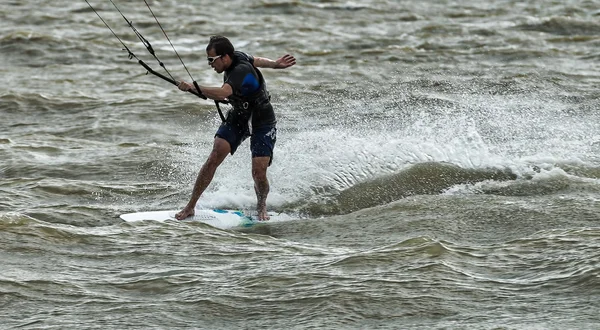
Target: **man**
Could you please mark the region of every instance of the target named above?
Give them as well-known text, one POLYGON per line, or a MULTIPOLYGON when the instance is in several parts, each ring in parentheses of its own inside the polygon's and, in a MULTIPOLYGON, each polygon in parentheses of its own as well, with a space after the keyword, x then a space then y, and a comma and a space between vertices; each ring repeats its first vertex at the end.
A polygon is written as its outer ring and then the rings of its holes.
MULTIPOLYGON (((267 167, 271 164, 276 137, 276 120, 264 79, 258 68, 284 69, 294 65, 296 60, 292 55, 287 54, 276 60, 252 56, 235 50, 230 41, 222 36, 212 36, 206 48, 208 63, 217 73, 224 73, 224 84, 220 87, 199 86, 201 93, 211 100, 228 100, 233 108, 228 113, 226 119, 216 132, 212 151, 198 174, 191 197, 188 203, 175 217, 181 220, 193 215, 196 203, 213 178, 216 170, 229 153, 233 155, 241 143, 249 136, 251 137, 250 147, 252 155, 252 174, 257 200, 258 219, 262 221, 269 219, 267 212, 266 202, 269 191, 269 183, 267 177, 267 167)), ((180 90, 187 91, 194 90, 195 86, 186 82, 181 82, 178 86, 180 90)))

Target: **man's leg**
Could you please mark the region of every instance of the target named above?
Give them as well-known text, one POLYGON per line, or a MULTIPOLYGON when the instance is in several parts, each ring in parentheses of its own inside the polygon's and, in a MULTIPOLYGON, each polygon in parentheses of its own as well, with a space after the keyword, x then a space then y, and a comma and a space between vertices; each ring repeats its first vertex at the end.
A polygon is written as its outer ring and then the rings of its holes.
POLYGON ((200 170, 199 174, 198 174, 190 200, 183 210, 176 214, 176 219, 181 220, 193 215, 195 206, 199 198, 211 182, 218 167, 230 152, 231 150, 230 144, 224 139, 219 137, 215 137, 213 148, 208 158, 200 170))
POLYGON ((256 157, 252 158, 252 174, 254 181, 254 186, 257 198, 257 203, 258 219, 261 221, 268 220, 269 218, 267 211, 266 202, 269 191, 269 183, 267 177, 267 168, 269 164, 271 157, 256 157))

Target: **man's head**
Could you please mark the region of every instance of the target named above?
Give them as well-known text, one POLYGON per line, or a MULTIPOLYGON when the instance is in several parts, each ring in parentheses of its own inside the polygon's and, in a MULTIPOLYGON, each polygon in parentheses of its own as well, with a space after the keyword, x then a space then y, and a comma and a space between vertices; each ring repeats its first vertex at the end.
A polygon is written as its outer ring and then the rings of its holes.
POLYGON ((234 47, 230 41, 226 37, 220 36, 212 36, 206 48, 207 56, 209 64, 217 73, 221 73, 227 69, 231 65, 234 51, 234 47))

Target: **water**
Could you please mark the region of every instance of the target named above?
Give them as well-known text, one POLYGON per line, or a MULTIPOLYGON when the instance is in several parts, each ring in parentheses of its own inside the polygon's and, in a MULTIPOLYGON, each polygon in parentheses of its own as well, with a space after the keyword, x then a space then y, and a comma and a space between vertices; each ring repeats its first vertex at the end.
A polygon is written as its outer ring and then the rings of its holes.
MULTIPOLYGON (((278 140, 270 173, 269 209, 291 215, 299 220, 223 231, 198 223, 123 223, 118 217, 121 213, 180 208, 187 202, 196 173, 209 152, 219 119, 213 104, 184 93, 152 75, 146 75, 85 2, 55 1, 4 1, 0 6, 0 78, 4 87, 0 92, 0 327, 7 329, 125 328, 414 329, 597 329, 600 325, 600 141, 599 82, 600 11, 594 1, 447 1, 432 3, 413 1, 309 1, 149 2, 194 79, 205 85, 219 85, 222 78, 206 65, 204 50, 210 34, 229 36, 238 49, 274 59, 287 52, 296 55, 298 66, 285 70, 264 70, 278 115, 278 140)), ((247 143, 232 158, 228 158, 200 202, 201 207, 252 208, 255 202, 247 143)), ((191 80, 143 1, 115 2, 156 49, 158 56, 177 79, 191 80)), ((92 1, 92 5, 136 55, 163 73, 109 1, 92 1)))

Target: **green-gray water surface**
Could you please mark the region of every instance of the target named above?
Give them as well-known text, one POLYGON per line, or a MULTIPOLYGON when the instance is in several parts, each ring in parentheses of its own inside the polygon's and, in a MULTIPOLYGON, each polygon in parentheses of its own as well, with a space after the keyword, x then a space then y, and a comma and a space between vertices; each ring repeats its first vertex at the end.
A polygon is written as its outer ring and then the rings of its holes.
MULTIPOLYGON (((148 1, 192 76, 202 85, 219 86, 223 79, 206 65, 205 46, 211 34, 228 35, 237 49, 272 59, 289 52, 297 57, 297 65, 287 70, 264 70, 278 118, 278 139, 270 175, 269 209, 291 215, 296 220, 222 231, 200 223, 122 222, 121 213, 181 208, 187 201, 197 172, 209 152, 219 120, 214 106, 144 72, 84 1, 23 0, 0 3, 0 242, 0 329, 21 329, 598 329, 600 325, 600 64, 600 11, 596 1, 307 1, 148 1)), ((200 202, 200 207, 251 209, 255 204, 248 141, 226 160, 200 202)), ((191 80, 143 1, 114 1, 154 47, 160 59, 177 79, 191 80)), ((89 2, 136 55, 158 71, 163 72, 110 2, 103 0, 89 2)))

